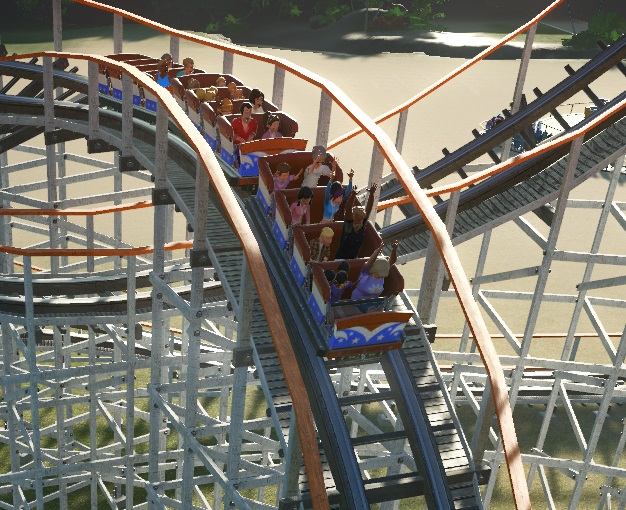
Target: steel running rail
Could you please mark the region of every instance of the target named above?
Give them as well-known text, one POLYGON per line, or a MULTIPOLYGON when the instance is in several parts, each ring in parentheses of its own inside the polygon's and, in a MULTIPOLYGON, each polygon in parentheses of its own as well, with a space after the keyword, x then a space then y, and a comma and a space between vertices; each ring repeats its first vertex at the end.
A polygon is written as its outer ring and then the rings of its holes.
MULTIPOLYGON (((190 120, 182 111, 173 97, 158 84, 132 66, 100 56, 61 52, 42 52, 34 54, 6 57, 0 60, 13 60, 37 57, 68 58, 95 62, 124 72, 159 99, 159 107, 164 107, 167 113, 185 135, 188 142, 198 156, 226 212, 244 251, 256 287, 268 290, 258 295, 266 317, 270 318, 268 324, 281 364, 284 368, 286 382, 294 402, 294 410, 298 424, 298 431, 302 447, 305 466, 313 497, 313 506, 316 510, 329 509, 324 483, 312 414, 308 401, 306 389, 300 373, 297 368, 297 361, 291 346, 275 295, 271 288, 271 282, 259 247, 232 191, 212 151, 190 120)), ((49 256, 59 250, 46 250, 49 256)), ((10 247, 3 247, 8 251, 14 249, 10 247)), ((95 254, 100 250, 91 250, 95 254)))
MULTIPOLYGON (((417 185, 411 170, 382 129, 373 121, 335 84, 290 62, 228 44, 213 41, 170 28, 124 11, 89 0, 74 0, 79 3, 113 13, 181 38, 272 64, 284 69, 321 89, 372 138, 423 215, 455 288, 465 317, 472 332, 492 386, 492 396, 498 421, 515 507, 519 510, 531 508, 530 500, 502 367, 477 303, 473 298, 469 282, 443 222, 436 213, 424 191, 417 185)), ((156 95, 179 127, 185 132, 190 144, 198 154, 212 182, 220 184, 215 187, 246 253, 257 288, 269 288, 270 282, 258 246, 251 239, 251 232, 223 175, 211 150, 172 97, 165 94, 161 87, 130 66, 102 57, 60 52, 43 52, 9 57, 2 60, 11 60, 45 56, 91 60, 128 73, 136 81, 156 95)), ((301 426, 299 432, 303 445, 316 445, 310 407, 296 412, 301 426), (306 414, 300 417, 297 412, 306 414)), ((287 347, 289 340, 284 331, 270 322, 270 329, 280 357, 295 363, 293 352, 287 347)), ((327 507, 323 482, 312 477, 313 485, 312 490, 313 500, 327 507)), ((264 297, 261 302, 267 317, 276 317, 279 312, 274 295, 264 297)), ((305 457, 306 472, 319 473, 319 453, 311 450, 305 457), (317 466, 312 465, 313 456, 317 458, 317 466)), ((290 381, 289 386, 294 402, 307 397, 299 373, 297 388, 290 381)))

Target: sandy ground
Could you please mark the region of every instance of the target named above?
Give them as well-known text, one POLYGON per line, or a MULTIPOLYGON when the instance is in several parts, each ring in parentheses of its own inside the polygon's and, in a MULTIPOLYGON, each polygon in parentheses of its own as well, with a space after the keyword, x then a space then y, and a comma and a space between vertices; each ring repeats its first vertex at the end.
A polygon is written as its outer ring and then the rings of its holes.
MULTIPOLYGON (((482 121, 508 107, 512 97, 519 64, 518 60, 488 60, 477 65, 428 97, 410 110, 403 155, 408 164, 423 167, 439 159, 443 148, 454 150, 473 138, 471 132, 482 121)), ((259 51, 290 60, 334 82, 367 114, 374 117, 411 97, 462 64, 466 59, 428 56, 422 53, 379 53, 372 55, 351 55, 335 52, 300 51, 263 47, 259 51)), ((542 253, 512 224, 496 229, 486 272, 491 273, 540 264, 542 253)), ((313 142, 315 138, 319 100, 319 90, 288 75, 283 109, 296 116, 300 127, 299 134, 313 142)), ((533 59, 530 65, 524 89, 531 100, 533 87, 546 91, 565 77, 564 64, 579 68, 585 60, 533 59)), ((357 185, 363 186, 367 183, 372 147, 366 136, 361 135, 334 150, 344 169, 355 168, 357 185)), ((577 210, 568 215, 558 244, 559 248, 586 251, 591 244, 591 237, 581 240, 581 231, 594 232, 598 214, 577 210)), ((169 39, 160 35, 146 36, 145 31, 125 26, 124 51, 157 55, 169 50, 169 39)), ((234 74, 245 82, 261 88, 271 98, 273 72, 264 65, 235 56, 234 74)), ((63 50, 106 54, 113 51, 111 30, 66 41, 63 50)), ((583 271, 568 264, 556 264, 550 277, 549 291, 573 293, 583 271)), ((180 57, 192 56, 198 66, 207 70, 222 69, 222 52, 192 45, 182 41, 180 57)), ((570 309, 562 306, 546 306, 546 312, 541 314, 537 331, 565 331, 571 315, 570 309)), ((599 96, 611 98, 624 90, 624 77, 616 70, 608 73, 591 87, 599 96)), ((522 332, 527 314, 526 305, 498 303, 500 313, 514 332, 522 332)), ((462 318, 452 299, 441 306, 438 321, 443 331, 460 332, 462 318)), ((602 174, 573 192, 577 198, 604 198, 608 181, 602 174)), ((615 221, 608 232, 603 251, 624 254, 626 236, 615 221)), ((473 274, 480 240, 472 240, 459 248, 459 254, 468 276, 473 274)), ((332 113, 330 140, 353 128, 355 124, 335 106, 332 113)), ((608 331, 621 331, 625 325, 623 315, 609 310, 600 315, 608 331)), ((415 288, 420 286, 421 262, 403 268, 407 287, 415 288)), ((150 233, 137 221, 127 232, 137 242, 151 243, 150 233)), ((533 291, 535 279, 526 279, 498 285, 493 288, 533 291)), ((565 110, 581 111, 590 101, 580 93, 565 110)), ((45 49, 39 42, 31 45, 10 46, 10 51, 25 52, 45 49)), ((393 141, 396 135, 397 121, 391 120, 382 125, 393 141)), ((626 188, 623 177, 618 190, 619 201, 626 201, 626 188)), ((546 235, 548 230, 530 214, 527 219, 546 235)), ((607 292, 608 296, 623 295, 622 287, 607 292)), ((578 330, 591 331, 590 323, 583 323, 578 330)), ((594 278, 606 277, 605 271, 594 272, 594 278)))

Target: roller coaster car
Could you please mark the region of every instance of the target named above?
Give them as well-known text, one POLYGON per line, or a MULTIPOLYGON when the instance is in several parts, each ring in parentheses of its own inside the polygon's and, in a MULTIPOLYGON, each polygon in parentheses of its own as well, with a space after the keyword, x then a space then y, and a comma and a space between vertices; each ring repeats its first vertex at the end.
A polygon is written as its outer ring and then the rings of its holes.
POLYGON ((260 139, 266 129, 264 122, 265 114, 252 114, 258 125, 255 140, 237 145, 233 141, 233 132, 232 123, 240 114, 233 114, 218 116, 217 122, 220 139, 220 154, 223 160, 232 166, 238 165, 238 172, 240 177, 258 177, 259 173, 258 162, 260 158, 276 153, 287 153, 306 148, 307 140, 294 138, 298 128, 297 121, 284 112, 274 112, 281 120, 280 128, 284 138, 270 139, 260 139), (236 162, 235 154, 238 148, 240 155, 240 161, 236 162))
MULTIPOLYGON (((283 153, 264 157, 258 159, 259 177, 259 184, 257 193, 257 197, 260 201, 267 215, 272 208, 273 176, 278 164, 282 162, 288 163, 291 167, 291 174, 297 174, 299 170, 304 168, 312 163, 312 153, 309 151, 297 151, 293 152, 283 153)), ((303 176, 289 184, 288 189, 298 189, 302 186, 303 176)), ((335 174, 335 180, 341 182, 343 179, 343 172, 338 164, 335 174)), ((327 153, 325 164, 330 167, 334 158, 331 153, 327 153)), ((327 176, 321 176, 318 183, 319 186, 325 186, 329 180, 327 176)))
MULTIPOLYGON (((292 236, 292 219, 290 205, 297 200, 299 189, 287 189, 285 190, 278 190, 274 192, 275 211, 273 228, 272 229, 278 243, 282 249, 286 248, 289 240, 292 236)), ((312 188, 313 196, 310 205, 310 224, 320 223, 323 217, 323 206, 326 187, 319 187, 312 188)), ((335 221, 342 221, 344 217, 344 201, 335 215, 335 221)), ((360 202, 355 198, 354 205, 360 205, 360 202)))
MULTIPOLYGON (((319 224, 293 226, 293 232, 294 244, 292 258, 290 263, 290 267, 299 285, 303 286, 308 289, 309 264, 311 261, 309 242, 320 235, 322 228, 327 227, 331 228, 334 233, 333 239, 330 248, 330 253, 333 257, 339 246, 343 229, 343 222, 334 222, 319 224)), ((359 257, 369 257, 380 245, 382 241, 379 234, 371 223, 367 222, 363 243, 359 252, 359 257)))
MULTIPOLYGON (((353 288, 345 290, 341 301, 329 305, 330 293, 330 286, 323 272, 327 269, 337 270, 339 260, 334 262, 312 263, 312 290, 309 299, 309 305, 317 321, 328 333, 325 344, 318 347, 318 354, 330 358, 350 356, 400 348, 402 344, 404 328, 412 316, 412 312, 403 312, 384 310, 384 304, 404 289, 404 280, 398 269, 393 265, 384 282, 384 290, 380 297, 373 300, 350 301, 353 288), (380 303, 380 306, 369 312, 363 313, 354 305, 366 302, 380 303)), ((367 259, 350 259, 349 281, 356 282, 361 270, 367 259)))

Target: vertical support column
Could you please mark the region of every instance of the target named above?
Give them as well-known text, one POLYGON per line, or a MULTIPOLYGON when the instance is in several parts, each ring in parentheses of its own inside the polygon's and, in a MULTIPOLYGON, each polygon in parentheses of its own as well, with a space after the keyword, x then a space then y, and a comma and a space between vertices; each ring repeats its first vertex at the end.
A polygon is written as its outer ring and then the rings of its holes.
POLYGON ((134 454, 134 444, 133 444, 135 421, 134 400, 135 384, 134 380, 135 374, 135 363, 136 321, 135 317, 136 307, 135 300, 129 297, 135 295, 136 285, 136 257, 130 256, 127 260, 127 297, 127 327, 128 331, 127 336, 126 373, 126 401, 127 405, 126 416, 126 442, 125 446, 126 454, 126 509, 133 509, 134 489, 134 480, 135 476, 134 465, 132 458, 134 454))
MULTIPOLYGON (((94 216, 90 215, 86 217, 87 239, 87 250, 94 250, 94 216)), ((95 268, 94 257, 93 255, 87 255, 87 272, 94 272, 95 268)))
POLYGON ((285 78, 285 70, 281 67, 275 64, 274 71, 274 75, 272 97, 272 102, 280 111, 283 106, 283 101, 285 78))
POLYGON ((224 52, 223 61, 223 74, 232 74, 233 70, 234 62, 234 54, 225 50, 224 52))
MULTIPOLYGON (((65 406, 57 404, 56 409, 57 435, 56 433, 57 443, 57 453, 60 465, 65 463, 66 438, 65 423, 65 406)), ((59 326, 54 326, 53 333, 54 355, 54 365, 55 369, 59 370, 63 369, 64 358, 63 349, 63 335, 59 326)), ((67 491, 67 485, 64 481, 63 477, 60 477, 59 494, 60 510, 68 510, 67 491)), ((64 385, 56 381, 55 384, 55 397, 57 402, 61 402, 65 394, 64 385)))
MULTIPOLYGON (((11 216, 0 216, 0 244, 8 246, 12 246, 12 233, 10 224, 11 220, 11 216)), ((7 153, 0 153, 0 188, 5 188, 9 187, 9 173, 2 168, 8 165, 7 153)), ((0 273, 13 273, 13 255, 8 253, 2 253, 0 256, 0 273)), ((10 207, 10 201, 0 198, 0 208, 10 207)))
MULTIPOLYGON (((153 323, 151 350, 151 377, 150 384, 159 391, 163 376, 163 366, 162 362, 167 334, 165 327, 163 309, 163 296, 153 288, 152 293, 152 325, 153 323)), ((163 421, 163 414, 154 399, 150 398, 149 466, 148 481, 153 488, 158 485, 160 475, 159 456, 162 435, 160 431, 163 421)), ((157 105, 156 126, 155 189, 162 189, 166 188, 167 140, 167 112, 159 101, 157 105)), ((158 226, 165 224, 165 205, 156 205, 154 209, 154 241, 153 272, 162 279, 164 275, 164 247, 165 231, 158 226)), ((154 509, 158 506, 149 498, 149 509, 154 509)))
MULTIPOLYGON (((57 144, 57 161, 59 183, 58 190, 59 210, 64 208, 63 203, 67 198, 67 187, 64 180, 66 176, 65 141, 57 144)), ((67 216, 59 216, 57 219, 59 227, 59 231, 60 248, 67 249, 67 216)), ((68 264, 68 257, 65 255, 60 258, 60 266, 63 267, 68 264)))
MULTIPOLYGON (((114 223, 114 238, 118 247, 121 246, 122 240, 122 213, 120 212, 113 213, 114 223)), ((116 192, 122 192, 122 185, 123 177, 121 172, 114 174, 113 180, 114 190, 116 192)), ((121 160, 120 153, 116 151, 114 154, 114 158, 115 166, 120 169, 121 160)), ((122 260, 118 257, 114 257, 114 265, 115 269, 121 269, 122 265, 122 260)), ((121 204, 121 200, 117 198, 114 201, 115 206, 121 204)))
POLYGON ((53 22, 54 51, 58 52, 62 51, 62 9, 61 0, 52 0, 53 22))
POLYGON ((395 146, 398 152, 401 153, 402 151, 407 122, 409 109, 406 109, 401 112, 398 119, 398 123, 395 146))
MULTIPOLYGON (((127 74, 123 72, 122 79, 122 149, 121 153, 122 159, 131 156, 133 147, 133 87, 132 78, 127 74)), ((122 160, 122 167, 124 167, 124 163, 122 160)))
MULTIPOLYGON (((17 419, 12 411, 15 406, 15 399, 17 395, 15 384, 7 384, 4 389, 3 395, 7 411, 7 415, 4 419, 8 429, 9 443, 9 456, 11 472, 18 472, 20 469, 20 463, 19 452, 17 449, 17 419)), ((3 321, 1 325, 3 357, 3 372, 6 377, 12 375, 12 367, 17 359, 17 350, 13 340, 11 329, 7 321, 3 321)), ((17 506, 17 502, 21 501, 20 490, 18 484, 13 484, 13 489, 12 491, 14 506, 17 506)))
MULTIPOLYGON (((44 57, 43 61, 44 73, 43 79, 44 89, 44 115, 45 133, 50 136, 46 141, 46 158, 48 189, 48 203, 49 208, 56 208, 57 196, 57 177, 56 152, 53 133, 55 128, 54 116, 53 83, 53 74, 52 59, 49 57, 44 57)), ((49 224, 50 248, 57 248, 58 234, 58 218, 54 216, 49 216, 48 219, 49 224)), ((51 257, 50 262, 51 271, 53 274, 58 272, 59 260, 57 257, 51 257)))
MULTIPOLYGON (((426 265, 423 278, 421 283, 417 309, 420 316, 424 324, 434 323, 435 320, 444 277, 444 271, 443 264, 436 246, 434 238, 431 234, 427 250, 426 265)), ((453 229, 460 195, 460 191, 455 191, 451 195, 448 201, 448 208, 446 214, 446 228, 451 235, 453 229)))
POLYGON ((321 94, 316 140, 315 144, 318 145, 326 146, 328 142, 331 114, 332 100, 330 96, 322 89, 321 94))
MULTIPOLYGON (((98 397, 95 389, 95 385, 97 380, 95 370, 91 370, 88 377, 89 405, 89 420, 90 438, 89 442, 90 456, 92 463, 97 460, 97 439, 98 435, 97 426, 97 401, 98 397)), ((90 470, 91 474, 91 482, 90 486, 91 490, 91 510, 97 510, 98 506, 98 480, 99 472, 93 463, 90 470)), ((88 348, 89 366, 93 369, 96 365, 96 336, 94 328, 88 325, 88 348)))
POLYGON ((233 353, 234 375, 232 395, 231 420, 230 420, 227 476, 230 481, 237 479, 239 475, 242 437, 246 397, 246 389, 248 366, 252 364, 252 351, 250 343, 251 323, 254 301, 254 286, 245 255, 242 262, 241 284, 238 311, 237 345, 233 353))
POLYGON ((180 41, 179 37, 172 35, 170 37, 170 50, 169 52, 172 57, 174 63, 175 62, 176 63, 180 62, 180 41))
POLYGON ((31 407, 32 441, 34 469, 36 470, 35 481, 35 489, 37 510, 44 510, 43 499, 43 486, 42 473, 43 469, 40 434, 39 403, 37 377, 39 371, 37 365, 34 314, 33 284, 32 277, 32 261, 30 256, 24 256, 24 291, 25 313, 27 337, 27 348, 25 354, 29 372, 29 390, 31 407))
MULTIPOLYGON (((523 89, 527 72, 533 44, 538 24, 534 23, 529 29, 527 33, 515 87, 511 111, 514 115, 519 109, 523 93, 523 89)), ((511 140, 507 140, 504 145, 501 160, 505 162, 509 157, 511 146, 511 140)))
POLYGON ((99 117, 99 98, 98 65, 96 62, 90 61, 88 64, 88 107, 89 111, 88 138, 90 140, 96 140, 100 138, 99 117))
MULTIPOLYGON (((205 267, 210 263, 206 235, 209 199, 209 189, 210 181, 202 162, 198 158, 196 166, 196 173, 194 242, 191 258, 192 271, 190 305, 193 315, 189 321, 188 336, 189 340, 188 353, 186 360, 187 368, 187 375, 185 417, 185 425, 192 428, 196 422, 197 410, 198 385, 200 366, 200 350, 201 344, 203 284, 205 267)), ((184 442, 183 467, 182 508, 191 508, 194 484, 193 479, 195 456, 191 448, 184 442)))
POLYGON ((380 183, 382 179, 384 165, 385 159, 377 144, 374 142, 368 181, 369 185, 377 182, 378 186, 375 192, 372 209, 374 213, 372 217, 374 221, 376 217, 376 212, 380 195, 380 183))
POLYGON ((113 53, 116 54, 122 53, 123 43, 123 17, 117 14, 113 14, 113 30, 114 48, 113 53))

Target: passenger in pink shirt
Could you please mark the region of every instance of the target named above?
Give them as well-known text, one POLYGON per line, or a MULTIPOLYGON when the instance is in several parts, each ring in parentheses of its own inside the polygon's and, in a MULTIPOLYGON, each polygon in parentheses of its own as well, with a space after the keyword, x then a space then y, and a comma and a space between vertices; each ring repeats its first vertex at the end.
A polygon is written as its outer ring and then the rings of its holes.
POLYGON ((297 200, 292 203, 290 207, 292 218, 292 225, 310 224, 310 203, 313 196, 312 190, 308 187, 304 186, 300 188, 298 195, 297 200))

